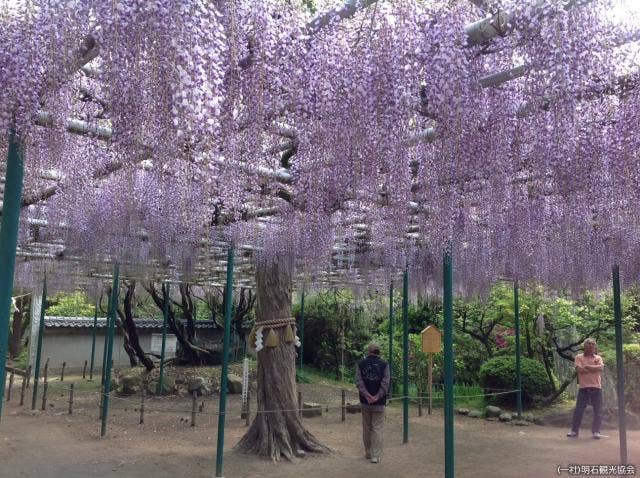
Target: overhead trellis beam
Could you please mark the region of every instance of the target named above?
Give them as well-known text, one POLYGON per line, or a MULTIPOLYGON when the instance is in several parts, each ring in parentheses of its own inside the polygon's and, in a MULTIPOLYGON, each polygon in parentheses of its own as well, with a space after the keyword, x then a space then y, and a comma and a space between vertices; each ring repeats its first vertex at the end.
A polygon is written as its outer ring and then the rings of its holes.
MULTIPOLYGON (((83 136, 88 136, 107 141, 111 139, 113 132, 111 128, 94 124, 73 118, 69 118, 66 122, 65 129, 70 133, 83 136)), ((43 111, 39 111, 36 116, 35 121, 35 125, 46 127, 54 127, 54 121, 53 117, 49 112, 43 111)))
POLYGON ((485 12, 487 12, 491 10, 492 6, 490 2, 486 0, 469 0, 470 2, 471 3, 480 9, 485 12))
POLYGON ((473 23, 469 25, 464 29, 467 36, 467 45, 472 46, 479 45, 487 42, 498 36, 504 36, 508 32, 511 15, 506 12, 499 12, 491 16, 473 23))
POLYGON ((333 23, 334 22, 354 16, 357 11, 367 8, 377 2, 377 0, 349 0, 340 7, 337 7, 317 16, 306 25, 306 30, 308 34, 314 34, 323 28, 333 23))
MULTIPOLYGON (((467 37, 467 45, 472 46, 480 45, 489 41, 499 36, 504 36, 509 33, 512 27, 513 15, 505 11, 501 11, 491 16, 468 25, 465 29, 467 37)), ((590 3, 594 0, 570 0, 564 4, 563 9, 568 10, 574 7, 590 3)), ((545 0, 538 0, 537 5, 540 14, 544 12, 542 9, 546 2, 545 0)))
POLYGON ((526 65, 520 65, 509 69, 491 74, 484 77, 480 78, 479 83, 483 88, 494 87, 498 86, 507 82, 514 79, 524 76, 529 71, 529 67, 526 65))
MULTIPOLYGON (((216 164, 237 168, 246 173, 255 174, 262 177, 267 177, 278 181, 285 184, 291 183, 291 176, 286 169, 274 170, 264 167, 257 167, 234 161, 227 160, 223 158, 211 158, 209 161, 216 164)), ((112 129, 106 126, 97 125, 81 120, 72 118, 67 120, 66 129, 69 133, 74 134, 93 137, 100 140, 107 141, 113 137, 113 133, 112 129)), ((114 172, 122 168, 123 164, 115 161, 93 174, 94 179, 98 179, 114 172)), ((48 112, 44 111, 39 111, 35 120, 37 125, 45 127, 53 127, 54 123, 52 115, 48 112)), ((281 134, 288 137, 295 134, 295 131, 284 126, 280 126, 278 130, 281 134)), ((49 171, 51 178, 62 178, 62 173, 54 171, 49 171)), ((50 197, 54 193, 48 193, 43 199, 50 197)))
POLYGON ((433 126, 424 130, 405 140, 404 144, 407 146, 413 146, 417 145, 421 143, 429 143, 434 141, 438 136, 436 129, 433 126))
MULTIPOLYGON (((575 98, 579 100, 587 100, 594 99, 601 96, 616 96, 623 97, 629 92, 640 86, 640 74, 632 74, 619 77, 612 82, 599 85, 590 86, 579 91, 575 94, 575 98)), ((557 96, 547 96, 527 102, 517 110, 517 117, 522 118, 527 116, 539 109, 544 110, 548 110, 552 104, 560 98, 557 96)))

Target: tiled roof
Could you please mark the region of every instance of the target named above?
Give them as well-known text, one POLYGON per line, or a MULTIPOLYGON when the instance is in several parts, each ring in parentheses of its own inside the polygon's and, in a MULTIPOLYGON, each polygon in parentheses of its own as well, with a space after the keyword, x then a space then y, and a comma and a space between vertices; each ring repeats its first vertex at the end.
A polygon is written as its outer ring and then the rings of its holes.
MULTIPOLYGON (((73 317, 45 316, 45 327, 50 328, 93 328, 94 317, 73 317)), ((147 329, 162 329, 162 319, 142 319, 136 318, 134 320, 138 328, 147 329)), ((195 321, 195 329, 213 329, 217 328, 216 323, 210 320, 204 321, 195 321)), ((106 318, 97 318, 97 328, 104 328, 106 325, 106 318)), ((179 320, 183 325, 187 324, 185 320, 179 320)))

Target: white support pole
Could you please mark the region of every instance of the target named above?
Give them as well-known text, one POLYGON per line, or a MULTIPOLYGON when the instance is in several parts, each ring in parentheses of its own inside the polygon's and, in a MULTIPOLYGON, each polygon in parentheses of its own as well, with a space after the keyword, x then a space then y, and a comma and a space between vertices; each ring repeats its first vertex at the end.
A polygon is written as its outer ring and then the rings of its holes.
POLYGON ((38 337, 40 318, 42 299, 42 288, 37 288, 37 287, 32 290, 31 296, 30 315, 29 351, 27 366, 31 366, 32 371, 35 371, 35 362, 37 350, 38 337))

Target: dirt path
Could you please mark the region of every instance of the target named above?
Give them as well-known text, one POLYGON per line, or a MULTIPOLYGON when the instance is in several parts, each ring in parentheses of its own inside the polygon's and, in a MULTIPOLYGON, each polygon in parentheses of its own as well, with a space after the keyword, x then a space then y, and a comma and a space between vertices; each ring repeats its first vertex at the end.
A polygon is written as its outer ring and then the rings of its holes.
MULTIPOLYGON (((100 477, 154 478, 187 476, 193 478, 214 476, 215 462, 217 404, 215 400, 206 403, 204 411, 211 415, 198 415, 197 427, 189 427, 186 399, 148 402, 149 411, 142 426, 138 424, 137 401, 114 401, 108 437, 100 441, 95 398, 80 399, 73 416, 66 414, 64 396, 52 397, 53 406, 46 413, 20 410, 14 400, 6 406, 0 427, 0 477, 75 478, 100 477)), ((382 463, 375 465, 368 463, 362 455, 360 415, 349 415, 342 423, 339 410, 331 409, 321 417, 305 419, 307 427, 335 452, 328 456, 310 456, 294 464, 286 462, 276 463, 236 453, 231 449, 245 431, 244 421, 239 419, 238 397, 230 397, 225 443, 224 472, 226 477, 271 477, 290 478, 365 477, 369 478, 410 477, 440 477, 444 475, 443 423, 439 409, 432 416, 412 417, 410 421, 410 444, 402 445, 401 413, 399 408, 390 408, 385 426, 385 445, 382 463)), ((566 439, 563 429, 537 426, 521 427, 456 416, 456 477, 557 477, 557 465, 580 464, 614 464, 618 462, 618 435, 613 431, 610 438, 597 441, 586 436, 577 440, 566 439)), ((640 465, 640 431, 629 431, 628 436, 630 464, 640 465)))

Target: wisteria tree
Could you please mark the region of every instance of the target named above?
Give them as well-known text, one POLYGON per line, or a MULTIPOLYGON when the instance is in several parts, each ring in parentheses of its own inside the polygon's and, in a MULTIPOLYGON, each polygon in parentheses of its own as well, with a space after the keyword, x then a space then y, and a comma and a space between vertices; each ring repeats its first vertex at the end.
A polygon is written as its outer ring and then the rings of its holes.
POLYGON ((629 276, 640 272, 638 241, 639 168, 637 42, 640 35, 623 1, 504 1, 496 10, 486 1, 350 1, 343 5, 319 5, 315 18, 303 1, 194 0, 175 2, 128 0, 110 2, 33 0, 29 2, 0 1, 0 40, 7 46, 0 54, 0 128, 18 130, 27 155, 21 248, 35 254, 43 243, 51 245, 44 256, 97 262, 119 260, 136 276, 161 272, 184 281, 205 275, 210 255, 222 242, 253 251, 258 310, 256 319, 259 375, 258 410, 262 410, 238 447, 277 459, 294 457, 299 450, 325 451, 303 427, 295 412, 295 348, 290 312, 294 277, 310 280, 342 272, 350 277, 387 284, 396 272, 408 267, 416 289, 438 285, 441 252, 449 246, 456 261, 457 284, 462 294, 484 289, 498 276, 529 278, 573 290, 602 284, 613 261, 621 262, 629 276))

